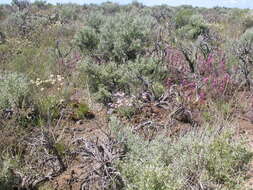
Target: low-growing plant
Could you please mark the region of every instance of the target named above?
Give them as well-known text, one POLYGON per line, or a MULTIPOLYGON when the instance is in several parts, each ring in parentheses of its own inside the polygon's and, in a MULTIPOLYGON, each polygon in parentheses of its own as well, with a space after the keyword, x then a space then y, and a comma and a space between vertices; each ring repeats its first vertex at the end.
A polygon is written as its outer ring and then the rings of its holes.
POLYGON ((37 107, 40 117, 44 118, 45 120, 49 120, 53 121, 54 119, 58 119, 61 115, 61 101, 58 96, 52 95, 46 95, 48 96, 40 97, 38 104, 37 102, 37 107))
POLYGON ((198 130, 193 130, 178 138, 174 139, 163 136, 158 136, 152 141, 146 141, 137 135, 132 133, 130 129, 121 125, 115 118, 112 118, 111 126, 118 141, 124 143, 127 151, 125 158, 118 162, 118 167, 124 180, 126 189, 162 189, 169 190, 173 189, 177 190, 182 189, 198 189, 202 188, 207 189, 211 188, 218 189, 240 189, 246 169, 252 155, 248 150, 243 140, 234 139, 234 133, 229 124, 224 128, 218 125, 204 127, 198 130))
POLYGON ((1 93, 0 102, 0 109, 14 108, 16 107, 20 108, 25 105, 24 104, 29 94, 29 89, 30 89, 28 80, 24 75, 16 73, 1 72, 0 75, 0 95, 1 93))
POLYGON ((76 121, 81 120, 87 118, 89 118, 89 115, 91 115, 90 109, 88 105, 86 103, 80 102, 69 102, 71 103, 67 106, 71 109, 72 115, 71 113, 71 118, 76 121))
POLYGON ((164 91, 163 83, 168 73, 166 67, 154 59, 149 59, 141 58, 136 60, 133 62, 128 62, 125 64, 118 65, 112 62, 105 64, 100 65, 95 63, 91 60, 87 60, 80 65, 81 75, 85 75, 88 83, 91 90, 95 95, 95 98, 102 102, 106 103, 110 102, 113 94, 119 91, 123 91, 128 95, 140 95, 140 93, 147 91, 151 91, 157 99, 164 91))
POLYGON ((0 190, 2 190, 11 189, 15 187, 15 186, 18 182, 18 178, 17 178, 13 175, 12 170, 13 168, 17 168, 19 165, 19 158, 15 157, 16 158, 12 158, 8 155, 2 155, 2 158, 0 158, 0 171, 1 169, 0 176, 0 190))
POLYGON ((133 106, 119 106, 121 107, 117 108, 117 114, 118 112, 119 116, 124 117, 128 119, 131 119, 134 114, 135 114, 136 110, 133 106))

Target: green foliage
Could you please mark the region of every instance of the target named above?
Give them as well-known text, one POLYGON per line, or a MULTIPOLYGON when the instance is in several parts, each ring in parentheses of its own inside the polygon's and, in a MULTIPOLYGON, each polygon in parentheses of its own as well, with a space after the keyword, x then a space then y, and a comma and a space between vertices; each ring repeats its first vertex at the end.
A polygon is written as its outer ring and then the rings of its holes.
POLYGON ((82 31, 78 33, 75 39, 77 46, 83 51, 88 50, 89 52, 92 50, 94 54, 106 60, 111 60, 122 63, 128 60, 134 60, 139 55, 144 54, 145 48, 149 47, 150 43, 152 42, 151 35, 152 28, 154 27, 155 21, 152 17, 148 16, 138 16, 130 14, 123 13, 119 13, 114 16, 109 16, 103 19, 105 24, 101 24, 102 20, 101 15, 92 17, 94 15, 90 15, 87 22, 89 25, 85 27, 82 31), (94 23, 98 23, 100 24, 95 27, 94 23), (90 22, 94 20, 96 22, 90 22))
POLYGON ((116 136, 118 141, 125 144, 127 152, 126 157, 122 160, 118 162, 118 166, 125 182, 126 189, 147 189, 151 190, 162 189, 168 190, 189 189, 198 189, 202 183, 202 188, 208 189, 212 188, 217 189, 239 189, 243 186, 238 185, 242 182, 246 167, 250 160, 252 155, 247 149, 243 142, 233 137, 234 133, 229 129, 225 129, 221 130, 215 126, 204 128, 198 131, 192 131, 174 140, 164 136, 156 137, 156 139, 150 142, 144 140, 131 132, 129 128, 123 126, 114 118, 112 118, 111 125, 112 130, 116 136))
POLYGON ((246 30, 246 32, 241 36, 240 41, 241 45, 246 45, 248 46, 246 47, 251 46, 253 45, 253 29, 250 29, 246 30))
POLYGON ((35 0, 33 4, 37 6, 39 9, 43 9, 47 8, 47 1, 43 0, 35 0))
POLYGON ((87 115, 90 111, 89 106, 85 103, 74 102, 70 104, 70 107, 73 113, 72 115, 72 119, 76 120, 80 120, 85 119, 87 115))
POLYGON ((103 23, 105 20, 105 16, 99 11, 95 12, 92 12, 87 16, 86 20, 87 26, 93 28, 91 29, 95 29, 96 33, 99 33, 100 32, 100 28, 103 24, 103 23))
POLYGON ((174 21, 177 29, 178 29, 188 24, 189 24, 191 16, 194 14, 192 10, 188 9, 183 9, 179 11, 176 14, 174 19, 176 20, 174 21))
POLYGON ((66 152, 66 145, 62 142, 58 142, 54 144, 54 146, 58 153, 62 156, 64 156, 66 152))
POLYGON ((60 117, 61 111, 61 103, 59 97, 55 95, 49 95, 45 96, 39 96, 37 100, 35 100, 36 102, 36 106, 38 111, 41 118, 48 120, 52 120, 57 119, 60 117))
POLYGON ((57 68, 54 64, 56 60, 54 56, 47 50, 48 49, 43 47, 41 48, 37 48, 31 47, 31 44, 27 44, 27 47, 18 47, 17 51, 19 52, 18 55, 12 57, 12 58, 7 67, 8 70, 15 71, 25 74, 30 75, 30 76, 35 78, 35 77, 39 76, 42 78, 44 78, 49 75, 52 71, 57 70, 58 66, 57 68))
POLYGON ((248 28, 249 29, 253 27, 253 21, 252 14, 248 15, 244 18, 244 19, 242 23, 243 25, 243 29, 245 32, 248 28))
POLYGON ((119 12, 120 8, 119 4, 111 2, 107 1, 109 2, 102 3, 101 5, 102 11, 103 9, 104 14, 109 15, 116 14, 114 13, 119 12))
POLYGON ((178 30, 179 35, 188 39, 193 39, 193 40, 197 39, 199 35, 208 33, 208 26, 203 18, 203 16, 199 15, 192 15, 189 19, 188 23, 186 24, 178 30))
POLYGON ((235 188, 237 185, 239 179, 240 181, 241 173, 245 169, 244 162, 248 162, 251 158, 252 154, 246 153, 246 149, 238 143, 230 142, 233 137, 229 132, 222 134, 214 139, 209 146, 208 155, 206 159, 207 161, 206 165, 208 174, 211 180, 213 180, 218 184, 223 184, 231 188, 235 188))
POLYGON ((135 114, 136 110, 133 106, 121 106, 117 109, 117 114, 118 112, 119 116, 124 117, 128 119, 131 119, 134 114, 135 114))
POLYGON ((99 43, 99 39, 97 34, 95 30, 91 27, 87 26, 81 31, 80 32, 76 38, 76 43, 78 47, 79 47, 82 52, 93 54, 94 52, 97 48, 99 43))
POLYGON ((17 73, 13 73, 1 72, 0 75, 0 95, 1 93, 0 102, 0 109, 3 109, 17 107, 22 107, 23 104, 25 100, 29 94, 29 83, 26 77, 23 75, 17 73))
POLYGON ((159 82, 155 82, 152 86, 152 90, 156 98, 158 98, 162 96, 166 90, 164 86, 164 85, 159 82))
POLYGON ((14 184, 18 182, 18 179, 12 174, 11 169, 16 168, 18 167, 18 163, 19 159, 18 157, 12 158, 9 156, 5 155, 5 158, 2 154, 3 157, 0 158, 0 190, 12 189, 14 184))
POLYGON ((87 60, 80 65, 81 75, 87 76, 87 81, 91 90, 95 95, 96 99, 102 102, 107 103, 111 101, 111 95, 116 92, 120 91, 124 91, 128 95, 138 95, 143 88, 144 80, 152 85, 150 85, 150 90, 154 92, 156 96, 160 96, 164 92, 164 88, 162 83, 165 79, 167 75, 167 71, 165 66, 159 64, 159 62, 153 59, 145 59, 140 58, 133 62, 128 62, 125 64, 118 65, 112 62, 105 64, 100 65, 92 62, 92 60, 87 60), (143 78, 143 80, 140 79, 143 78))
POLYGON ((64 22, 65 22, 76 20, 78 19, 78 11, 77 7, 73 4, 66 4, 65 6, 64 4, 60 13, 61 20, 64 22))

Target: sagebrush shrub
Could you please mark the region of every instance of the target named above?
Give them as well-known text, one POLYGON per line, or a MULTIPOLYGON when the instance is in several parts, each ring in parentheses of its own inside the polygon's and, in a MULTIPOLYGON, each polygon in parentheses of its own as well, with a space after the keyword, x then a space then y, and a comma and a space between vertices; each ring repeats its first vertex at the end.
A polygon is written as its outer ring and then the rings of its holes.
POLYGON ((166 66, 162 65, 155 59, 149 59, 141 58, 131 62, 130 61, 125 64, 121 64, 119 65, 113 62, 105 64, 96 64, 91 60, 87 60, 80 64, 80 74, 86 76, 87 81, 91 90, 95 95, 98 100, 105 103, 111 101, 111 95, 116 92, 121 91, 125 92, 128 95, 137 95, 143 91, 145 87, 145 82, 150 84, 149 89, 145 89, 152 91, 156 97, 159 97, 164 91, 163 83, 166 78, 167 74, 166 66))
POLYGON ((162 189, 166 190, 201 189, 240 189, 240 183, 243 178, 246 167, 250 160, 251 154, 247 149, 242 140, 234 139, 234 134, 233 130, 229 129, 229 125, 222 130, 219 126, 205 127, 199 130, 193 130, 182 136, 177 139, 170 139, 169 137, 161 136, 156 137, 153 141, 146 141, 137 135, 132 133, 131 129, 121 125, 116 118, 112 118, 111 125, 112 130, 116 136, 117 140, 125 145, 125 149, 127 153, 124 159, 118 162, 118 166, 124 180, 126 189, 138 189, 143 190, 147 189, 152 190, 162 189))
POLYGON ((195 40, 199 37, 197 36, 203 35, 208 33, 208 26, 205 21, 203 17, 204 16, 198 15, 192 15, 189 19, 188 23, 180 28, 178 31, 179 35, 188 39, 193 40, 195 40))
POLYGON ((77 46, 83 51, 87 50, 90 51, 92 50, 94 54, 106 60, 110 60, 118 62, 124 62, 128 60, 134 60, 137 56, 145 53, 145 48, 148 48, 152 41, 151 34, 156 22, 151 16, 138 16, 130 14, 122 13, 118 13, 114 16, 108 16, 104 18, 100 15, 90 15, 87 20, 87 26, 80 32, 75 37, 77 46), (92 21, 99 24, 96 27, 92 21))
POLYGON ((18 168, 18 166, 19 158, 15 157, 16 158, 12 158, 8 155, 7 157, 6 154, 4 158, 0 158, 0 190, 12 189, 17 182, 18 184, 18 180, 20 180, 12 174, 11 169, 14 168, 18 168))
POLYGON ((23 101, 26 99, 29 94, 29 83, 27 79, 24 75, 16 73, 11 73, 1 72, 0 75, 0 95, 1 93, 0 102, 0 109, 4 109, 14 107, 18 107, 22 106, 23 101))

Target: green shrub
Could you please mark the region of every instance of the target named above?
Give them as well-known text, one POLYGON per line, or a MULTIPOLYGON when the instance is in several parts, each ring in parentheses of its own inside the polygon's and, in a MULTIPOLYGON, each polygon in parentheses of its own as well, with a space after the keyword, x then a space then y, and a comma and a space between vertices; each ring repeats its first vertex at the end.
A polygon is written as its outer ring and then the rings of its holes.
POLYGON ((65 22, 76 20, 78 19, 78 11, 77 7, 73 4, 64 4, 66 5, 62 5, 62 10, 60 12, 60 16, 62 21, 65 22))
POLYGON ((88 77, 88 81, 91 91, 96 94, 95 95, 96 99, 102 102, 109 102, 112 93, 120 89, 126 89, 127 85, 127 81, 122 81, 123 70, 119 68, 117 70, 117 66, 115 63, 111 63, 99 65, 91 62, 93 61, 91 60, 86 60, 85 62, 81 64, 81 74, 88 77))
POLYGON ((10 156, 6 156, 2 155, 2 157, 0 159, 0 190, 12 189, 15 184, 19 182, 18 181, 19 179, 12 174, 11 169, 18 168, 19 164, 18 166, 19 159, 18 157, 12 158, 10 156))
POLYGON ((178 29, 188 24, 189 24, 190 19, 193 14, 194 14, 192 10, 188 9, 183 9, 179 11, 178 11, 175 16, 174 19, 175 25, 177 29, 178 29))
POLYGON ((87 16, 86 21, 87 26, 92 28, 93 30, 94 28, 97 33, 101 32, 100 31, 101 26, 102 26, 105 21, 105 16, 99 11, 95 11, 97 12, 92 12, 87 16))
POLYGON ((33 78, 38 77, 45 78, 51 73, 59 68, 55 64, 56 58, 48 49, 43 47, 41 48, 36 48, 28 44, 27 47, 22 47, 22 46, 18 48, 19 52, 20 53, 14 56, 13 56, 7 66, 8 71, 9 70, 14 71, 28 75, 32 77, 33 78))
POLYGON ((193 40, 197 39, 199 35, 207 34, 209 30, 208 27, 208 25, 206 24, 204 19, 202 15, 192 15, 189 19, 188 23, 180 28, 178 31, 179 35, 188 39, 193 39, 193 40))
POLYGON ((40 9, 44 9, 48 8, 48 6, 47 1, 43 0, 35 0, 33 4, 39 8, 40 9))
POLYGON ((121 125, 115 118, 112 118, 111 125, 112 130, 116 136, 117 140, 125 145, 127 153, 124 159, 118 162, 118 167, 125 182, 126 189, 146 189, 153 190, 162 189, 167 190, 194 189, 198 189, 202 188, 207 189, 240 189, 246 172, 246 167, 250 160, 252 155, 247 149, 242 140, 234 139, 234 133, 231 129, 227 128, 221 130, 215 126, 203 128, 198 131, 193 130, 182 136, 177 139, 173 139, 163 136, 158 136, 152 141, 147 141, 132 133, 130 129, 121 125))
POLYGON ((90 51, 94 51, 93 55, 94 54, 105 60, 110 60, 122 63, 128 60, 134 60, 137 56, 145 53, 145 48, 148 48, 152 42, 151 34, 152 30, 155 25, 155 21, 152 17, 148 16, 138 16, 130 14, 123 13, 119 13, 114 16, 109 16, 104 18, 104 24, 101 24, 102 20, 101 16, 88 17, 88 25, 80 32, 76 35, 75 40, 78 47, 83 51, 87 50, 90 51), (92 20, 99 24, 99 28, 92 23, 92 20))
POLYGON ((165 92, 166 90, 164 86, 164 85, 159 82, 155 82, 152 86, 152 90, 156 99, 160 98, 165 92))
POLYGON ((60 117, 61 113, 61 106, 60 97, 55 95, 48 95, 40 97, 39 98, 36 104, 40 117, 47 120, 51 120, 58 119, 60 117))
POLYGON ((133 106, 119 106, 121 107, 117 108, 117 114, 118 112, 119 116, 124 117, 128 119, 131 119, 134 114, 135 114, 136 110, 133 106))
POLYGON ((247 15, 243 20, 242 25, 243 23, 243 29, 245 32, 248 28, 249 29, 253 27, 253 20, 252 15, 247 15))
POLYGON ((98 48, 99 40, 98 33, 97 35, 96 30, 91 27, 87 26, 79 33, 76 39, 76 43, 78 47, 79 47, 82 52, 94 54, 92 53, 98 48))
POLYGON ((1 72, 0 75, 0 95, 1 93, 0 102, 0 109, 4 109, 14 107, 22 107, 23 104, 29 93, 29 83, 26 77, 23 75, 17 73, 13 73, 1 72))
POLYGON ((108 15, 112 15, 116 13, 117 12, 119 12, 120 8, 119 4, 111 2, 106 2, 104 3, 101 4, 102 11, 103 9, 104 14, 108 15))
POLYGON ((242 45, 246 43, 250 44, 248 45, 253 45, 253 29, 247 29, 249 30, 245 30, 247 31, 241 36, 240 43, 242 43, 242 45))
POLYGON ((88 113, 90 113, 90 109, 88 105, 86 103, 72 102, 71 102, 69 106, 70 106, 70 108, 72 111, 73 112, 71 116, 73 120, 80 120, 85 119, 88 113))
POLYGON ((111 95, 116 92, 121 91, 125 92, 128 95, 138 95, 143 89, 144 84, 144 80, 150 84, 150 90, 155 92, 153 93, 158 97, 164 92, 164 88, 162 84, 167 75, 167 71, 165 66, 160 64, 154 59, 149 59, 141 58, 136 60, 133 62, 127 62, 127 64, 123 64, 119 65, 112 62, 105 64, 100 65, 95 63, 91 60, 87 60, 80 65, 80 74, 87 77, 88 82, 91 92, 94 93, 96 99, 102 102, 107 103, 111 101, 111 95))

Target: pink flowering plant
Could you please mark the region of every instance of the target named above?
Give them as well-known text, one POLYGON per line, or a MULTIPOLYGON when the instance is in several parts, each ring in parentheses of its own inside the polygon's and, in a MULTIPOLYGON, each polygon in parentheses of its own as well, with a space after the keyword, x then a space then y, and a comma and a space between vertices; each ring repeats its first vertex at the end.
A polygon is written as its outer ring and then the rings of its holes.
MULTIPOLYGON (((222 51, 217 51, 209 55, 207 59, 202 56, 197 57, 196 69, 195 73, 191 73, 185 62, 184 58, 180 52, 174 49, 174 54, 169 56, 168 57, 168 68, 170 71, 171 76, 167 78, 166 84, 169 88, 173 85, 177 85, 179 91, 184 100, 190 104, 195 103, 202 103, 209 98, 216 100, 221 99, 225 100, 235 87, 235 83, 227 63, 225 55, 222 51)), ((169 49, 170 53, 173 54, 173 49, 169 49)))

